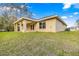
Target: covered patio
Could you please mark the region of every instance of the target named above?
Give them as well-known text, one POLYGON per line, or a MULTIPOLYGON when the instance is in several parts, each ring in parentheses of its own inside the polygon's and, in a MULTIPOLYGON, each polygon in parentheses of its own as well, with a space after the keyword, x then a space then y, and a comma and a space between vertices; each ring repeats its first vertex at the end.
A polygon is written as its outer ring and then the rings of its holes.
POLYGON ((17 22, 14 24, 15 31, 18 32, 22 31, 23 32, 30 32, 28 31, 32 32, 30 31, 36 31, 34 30, 36 26, 36 23, 38 22, 33 21, 25 20, 17 22))

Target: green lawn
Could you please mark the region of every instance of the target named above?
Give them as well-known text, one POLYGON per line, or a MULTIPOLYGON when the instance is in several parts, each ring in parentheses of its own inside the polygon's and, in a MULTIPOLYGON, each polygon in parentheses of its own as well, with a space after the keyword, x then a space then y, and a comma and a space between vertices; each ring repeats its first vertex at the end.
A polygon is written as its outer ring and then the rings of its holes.
POLYGON ((48 56, 56 55, 54 56, 61 55, 67 55, 65 56, 69 55, 67 56, 73 55, 77 55, 75 56, 79 55, 79 32, 78 31, 74 32, 66 32, 52 33, 37 32, 30 32, 26 33, 18 32, 0 32, 0 55, 4 56, 2 55, 8 56, 6 55, 14 56, 18 55, 16 56, 26 56, 24 55, 28 56, 26 55, 33 56, 39 56, 37 55, 41 56, 39 55, 43 56, 43 55, 45 56, 50 55, 48 56))

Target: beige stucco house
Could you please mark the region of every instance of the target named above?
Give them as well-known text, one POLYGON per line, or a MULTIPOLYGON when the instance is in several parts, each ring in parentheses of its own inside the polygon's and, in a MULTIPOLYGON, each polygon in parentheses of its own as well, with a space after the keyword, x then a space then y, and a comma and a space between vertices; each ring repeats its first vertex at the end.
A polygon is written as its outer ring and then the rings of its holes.
POLYGON ((48 16, 50 17, 45 17, 41 19, 37 20, 28 18, 21 18, 13 23, 14 25, 14 31, 19 32, 57 32, 64 31, 65 30, 67 26, 65 22, 63 20, 62 21, 60 17, 56 16, 48 16))

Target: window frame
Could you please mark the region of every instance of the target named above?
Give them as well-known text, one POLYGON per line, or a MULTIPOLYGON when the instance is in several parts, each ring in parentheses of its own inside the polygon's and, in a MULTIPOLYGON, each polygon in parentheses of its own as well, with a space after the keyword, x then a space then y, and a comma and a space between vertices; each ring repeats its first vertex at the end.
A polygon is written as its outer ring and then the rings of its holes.
POLYGON ((39 28, 42 29, 46 29, 46 22, 39 22, 39 28))

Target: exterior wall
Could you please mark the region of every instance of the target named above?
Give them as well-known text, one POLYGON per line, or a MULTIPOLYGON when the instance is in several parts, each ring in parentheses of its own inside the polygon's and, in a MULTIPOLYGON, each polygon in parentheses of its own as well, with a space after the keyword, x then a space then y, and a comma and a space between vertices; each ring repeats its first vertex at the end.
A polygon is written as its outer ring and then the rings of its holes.
POLYGON ((30 24, 27 24, 27 30, 25 31, 31 31, 30 26, 30 24))
POLYGON ((39 31, 39 22, 37 22, 35 26, 35 31, 39 31))
POLYGON ((25 20, 21 20, 23 21, 19 21, 23 24, 23 29, 20 31, 25 32, 31 32, 32 31, 30 27, 30 26, 32 23, 32 21, 25 20))
POLYGON ((26 32, 27 28, 27 24, 26 26, 27 22, 26 20, 23 20, 23 32, 26 32))
POLYGON ((41 21, 46 23, 46 28, 44 29, 40 29, 39 26, 39 22, 37 23, 35 29, 37 30, 35 31, 44 32, 55 32, 55 26, 56 22, 55 19, 50 20, 50 19, 46 21, 41 21))
POLYGON ((38 22, 35 24, 34 31, 38 32, 39 30, 39 22, 38 22))
POLYGON ((42 21, 40 22, 45 22, 46 24, 46 28, 44 29, 40 29, 39 26, 39 22, 37 22, 35 23, 31 21, 25 20, 21 20, 23 21, 18 22, 15 24, 14 25, 14 30, 17 31, 19 31, 17 29, 19 23, 20 25, 20 31, 23 32, 31 32, 35 31, 42 32, 55 32, 64 31, 66 29, 66 25, 62 24, 60 21, 55 18, 52 19, 50 19, 42 21), (31 30, 30 25, 31 24, 34 23, 35 26, 34 25, 34 30, 31 30), (22 25, 23 23, 23 27, 22 25), (28 25, 27 26, 27 24, 28 24, 28 25))
POLYGON ((28 24, 27 22, 27 30, 25 31, 29 32, 33 32, 37 31, 36 27, 37 25, 36 24, 38 23, 32 23, 34 22, 28 24), (32 28, 31 30, 31 25, 34 25, 34 31, 32 28))
POLYGON ((22 31, 23 33, 24 30, 22 25, 24 20, 21 21, 17 23, 20 23, 20 31, 22 31))
POLYGON ((25 26, 24 24, 27 24, 25 22, 27 21, 23 20, 14 24, 14 31, 18 32, 18 23, 20 27, 20 31, 23 32, 24 32, 25 28, 24 30, 25 26), (22 25, 23 23, 23 27, 22 25))
POLYGON ((56 32, 65 31, 66 27, 66 25, 65 25, 58 20, 56 20, 56 32))
POLYGON ((44 22, 46 22, 46 27, 45 31, 48 32, 55 32, 55 27, 56 23, 55 19, 50 19, 44 22))

